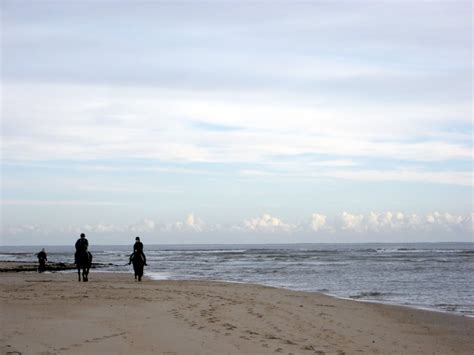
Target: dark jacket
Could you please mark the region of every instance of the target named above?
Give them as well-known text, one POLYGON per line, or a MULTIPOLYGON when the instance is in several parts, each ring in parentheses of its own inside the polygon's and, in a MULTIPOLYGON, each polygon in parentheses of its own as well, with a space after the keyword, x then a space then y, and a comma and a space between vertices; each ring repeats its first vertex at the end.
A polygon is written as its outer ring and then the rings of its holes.
POLYGON ((75 245, 76 251, 80 252, 87 251, 88 247, 88 240, 84 238, 85 239, 81 238, 77 240, 75 245))
POLYGON ((45 252, 42 251, 38 253, 37 256, 39 261, 47 261, 47 256, 45 252))
POLYGON ((143 243, 140 241, 136 241, 133 247, 133 252, 131 256, 130 257, 130 263, 132 259, 134 254, 142 255, 145 264, 146 266, 146 257, 143 251, 143 243))
POLYGON ((143 253, 143 243, 139 241, 135 242, 135 243, 133 247, 133 251, 139 253, 143 253))

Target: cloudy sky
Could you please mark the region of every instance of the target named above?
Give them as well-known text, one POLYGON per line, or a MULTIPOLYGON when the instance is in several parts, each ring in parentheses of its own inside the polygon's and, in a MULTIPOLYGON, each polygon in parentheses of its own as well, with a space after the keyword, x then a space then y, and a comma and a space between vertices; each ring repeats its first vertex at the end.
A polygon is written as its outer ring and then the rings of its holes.
POLYGON ((83 230, 92 244, 129 243, 139 234, 146 243, 330 242, 473 241, 472 5, 470 1, 314 1, 310 2, 224 1, 43 1, 1 0, 2 161, 1 244, 71 244, 83 230))

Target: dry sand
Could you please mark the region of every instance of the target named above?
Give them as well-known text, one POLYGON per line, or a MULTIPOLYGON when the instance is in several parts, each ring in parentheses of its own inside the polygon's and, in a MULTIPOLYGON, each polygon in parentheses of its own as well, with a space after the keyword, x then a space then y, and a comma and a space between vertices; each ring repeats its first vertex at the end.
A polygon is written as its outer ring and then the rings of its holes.
POLYGON ((78 283, 74 273, 1 273, 1 319, 0 350, 4 353, 62 353, 100 353, 231 354, 263 354, 267 353, 298 354, 434 354, 474 354, 474 318, 392 306, 336 299, 325 295, 291 291, 261 286, 200 281, 152 281, 134 282, 132 274, 92 273, 88 283, 78 283))

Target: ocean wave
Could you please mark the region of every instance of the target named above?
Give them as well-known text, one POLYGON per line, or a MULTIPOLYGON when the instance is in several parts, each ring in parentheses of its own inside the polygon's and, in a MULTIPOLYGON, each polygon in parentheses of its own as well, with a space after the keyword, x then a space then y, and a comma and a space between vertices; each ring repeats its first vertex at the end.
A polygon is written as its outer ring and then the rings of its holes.
POLYGON ((436 307, 443 309, 443 310, 453 312, 458 310, 459 306, 460 305, 454 304, 450 304, 443 303, 439 304, 435 304, 435 308, 436 307))
POLYGON ((368 298, 377 297, 381 297, 388 294, 375 291, 368 291, 366 292, 361 292, 355 295, 350 295, 349 298, 355 299, 368 298))
POLYGON ((168 249, 164 249, 162 250, 148 250, 148 252, 155 253, 160 253, 183 254, 194 254, 198 255, 203 254, 239 254, 244 253, 249 251, 246 249, 208 249, 210 250, 205 249, 199 250, 201 249, 185 250, 168 249))
POLYGON ((172 278, 172 277, 170 274, 162 272, 146 272, 143 274, 147 277, 148 277, 153 280, 168 280, 172 278))
POLYGON ((449 253, 474 254, 474 250, 468 249, 436 249, 416 248, 381 248, 376 250, 378 251, 376 252, 383 253, 402 253, 400 254, 407 253, 431 253, 435 254, 442 253, 449 253))

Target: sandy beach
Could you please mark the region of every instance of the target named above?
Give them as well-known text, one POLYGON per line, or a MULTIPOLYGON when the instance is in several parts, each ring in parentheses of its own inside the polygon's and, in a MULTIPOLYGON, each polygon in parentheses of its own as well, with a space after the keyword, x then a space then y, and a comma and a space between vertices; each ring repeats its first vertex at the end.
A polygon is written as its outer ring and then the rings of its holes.
POLYGON ((320 294, 291 291, 255 285, 199 281, 151 281, 135 282, 131 274, 91 272, 89 283, 78 283, 75 274, 61 273, 6 272, 1 274, 1 326, 0 349, 3 354, 27 354, 32 353, 55 354, 82 353, 239 354, 264 354, 268 353, 299 354, 474 354, 474 318, 407 308, 337 299, 320 294))

